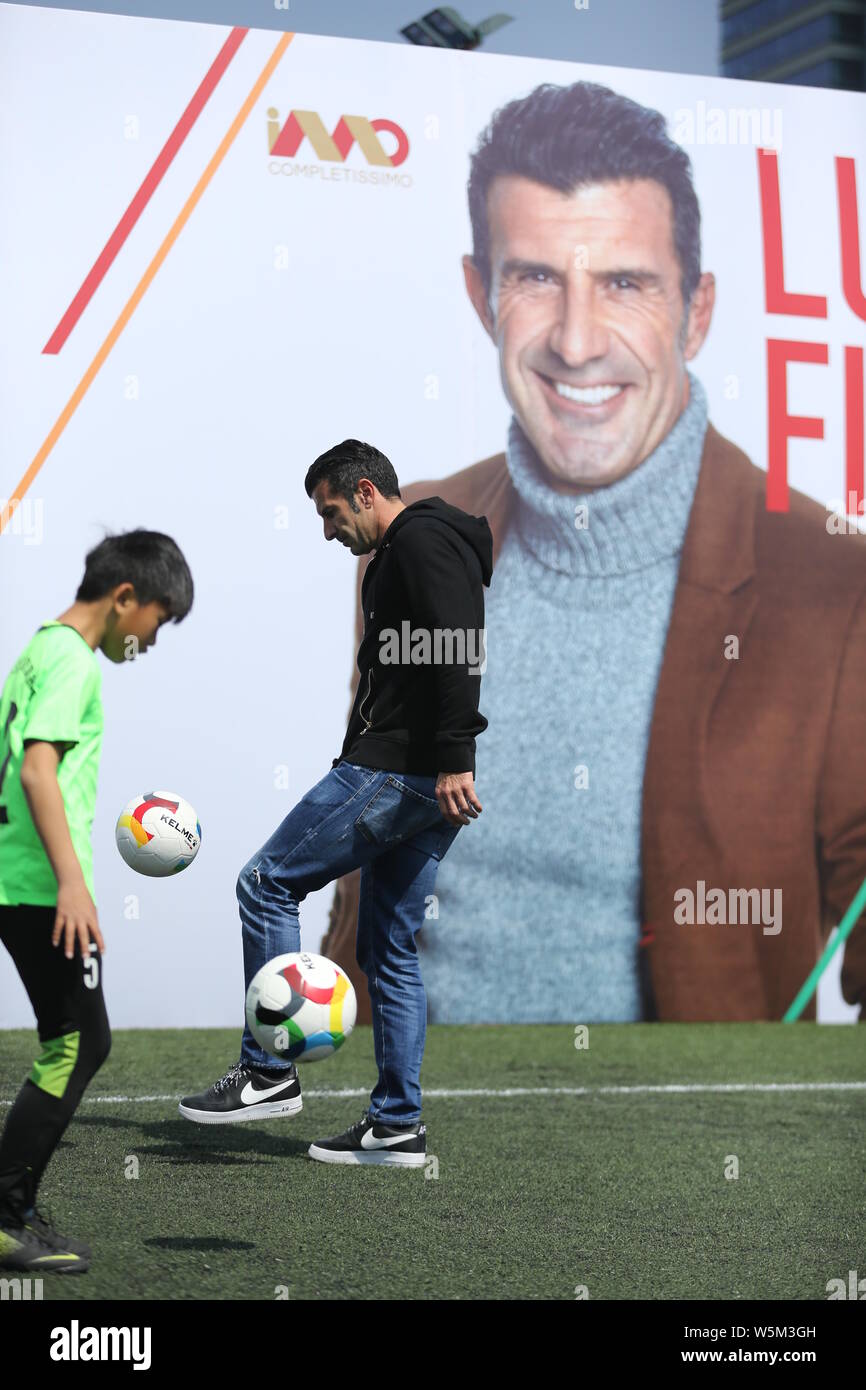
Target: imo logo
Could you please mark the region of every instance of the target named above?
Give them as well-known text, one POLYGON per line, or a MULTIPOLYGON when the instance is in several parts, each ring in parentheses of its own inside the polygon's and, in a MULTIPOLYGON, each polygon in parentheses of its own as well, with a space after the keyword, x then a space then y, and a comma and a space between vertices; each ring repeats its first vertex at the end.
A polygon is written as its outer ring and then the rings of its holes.
POLYGON ((342 115, 330 135, 317 112, 292 109, 282 126, 278 109, 270 106, 267 111, 268 149, 273 157, 294 158, 305 138, 309 141, 319 160, 343 163, 353 145, 357 143, 368 164, 396 168, 404 162, 409 152, 409 141, 404 131, 394 122, 381 118, 372 121, 362 116, 342 115), (396 148, 392 154, 387 154, 378 137, 380 133, 386 133, 396 138, 396 148))

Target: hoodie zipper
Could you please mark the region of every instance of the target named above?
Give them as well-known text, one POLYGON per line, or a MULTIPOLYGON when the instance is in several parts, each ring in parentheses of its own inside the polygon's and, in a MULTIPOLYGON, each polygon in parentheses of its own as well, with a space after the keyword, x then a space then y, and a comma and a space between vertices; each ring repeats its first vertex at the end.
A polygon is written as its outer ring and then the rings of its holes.
POLYGON ((372 682, 372 666, 368 671, 368 688, 360 703, 358 712, 360 717, 364 723, 365 727, 361 730, 359 736, 361 736, 368 731, 372 724, 372 720, 367 720, 363 715, 362 710, 364 702, 369 698, 371 692, 372 682))

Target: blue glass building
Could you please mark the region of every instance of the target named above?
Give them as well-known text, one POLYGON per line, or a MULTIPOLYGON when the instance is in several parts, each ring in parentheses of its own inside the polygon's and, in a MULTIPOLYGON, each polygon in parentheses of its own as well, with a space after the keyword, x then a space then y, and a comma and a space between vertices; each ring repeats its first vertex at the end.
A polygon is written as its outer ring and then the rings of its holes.
POLYGON ((722 0, 720 7, 723 76, 866 91, 866 0, 722 0))

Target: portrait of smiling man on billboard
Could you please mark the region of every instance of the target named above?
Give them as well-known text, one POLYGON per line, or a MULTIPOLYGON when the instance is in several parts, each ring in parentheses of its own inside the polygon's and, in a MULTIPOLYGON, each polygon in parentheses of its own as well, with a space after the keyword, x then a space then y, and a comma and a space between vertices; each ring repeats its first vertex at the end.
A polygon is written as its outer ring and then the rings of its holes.
MULTIPOLYGON (((545 84, 496 111, 471 157, 468 196, 473 246, 462 262, 467 295, 498 357, 501 386, 512 413, 504 451, 443 478, 406 487, 407 503, 433 494, 490 522, 495 565, 487 604, 486 740, 476 776, 486 812, 452 848, 418 939, 432 1023, 781 1019, 866 874, 866 749, 860 712, 866 669, 866 541, 829 534, 822 506, 791 489, 786 512, 767 510, 766 472, 710 424, 706 391, 691 368, 711 327, 716 287, 713 273, 701 270, 700 212, 688 154, 668 135, 662 115, 595 83, 545 84)), ((354 958, 358 888, 355 874, 339 880, 323 950, 352 973, 363 1011, 367 995, 354 958)), ((866 931, 861 923, 847 942, 841 980, 843 997, 866 1013, 866 931)))

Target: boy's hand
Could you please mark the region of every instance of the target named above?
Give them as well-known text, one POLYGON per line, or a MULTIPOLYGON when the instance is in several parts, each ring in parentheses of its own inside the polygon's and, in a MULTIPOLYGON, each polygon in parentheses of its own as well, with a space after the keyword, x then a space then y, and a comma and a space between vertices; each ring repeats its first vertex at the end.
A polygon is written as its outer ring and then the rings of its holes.
POLYGON ((474 789, 474 778, 471 772, 461 773, 439 773, 435 790, 442 814, 450 824, 457 826, 469 824, 469 818, 475 819, 483 809, 474 789))
POLYGON ((73 958, 76 939, 79 943, 82 960, 88 960, 90 953, 90 942, 94 942, 101 954, 105 950, 104 943, 99 927, 96 907, 85 883, 81 882, 58 885, 57 913, 52 934, 52 945, 56 947, 63 937, 65 955, 68 960, 73 958))

